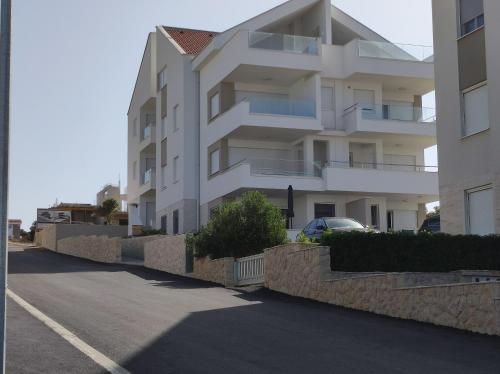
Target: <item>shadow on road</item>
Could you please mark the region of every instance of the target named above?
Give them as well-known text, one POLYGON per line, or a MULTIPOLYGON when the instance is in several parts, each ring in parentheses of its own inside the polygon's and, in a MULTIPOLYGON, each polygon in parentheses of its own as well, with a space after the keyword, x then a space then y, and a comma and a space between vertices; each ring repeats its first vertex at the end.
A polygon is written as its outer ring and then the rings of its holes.
POLYGON ((484 336, 415 322, 399 320, 295 298, 262 289, 241 293, 238 297, 256 303, 245 306, 212 310, 193 313, 125 363, 125 367, 135 373, 317 373, 500 373, 500 338, 484 336))

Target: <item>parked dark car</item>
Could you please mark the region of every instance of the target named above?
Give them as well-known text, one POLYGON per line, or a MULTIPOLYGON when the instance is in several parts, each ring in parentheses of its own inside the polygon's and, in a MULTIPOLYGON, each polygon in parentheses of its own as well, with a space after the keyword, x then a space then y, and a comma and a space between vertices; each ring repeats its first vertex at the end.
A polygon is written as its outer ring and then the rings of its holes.
POLYGON ((423 224, 419 230, 419 232, 423 232, 438 233, 441 231, 440 228, 440 216, 438 215, 436 216, 430 217, 424 220, 423 224))
POLYGON ((339 231, 352 232, 350 231, 371 232, 375 231, 355 220, 350 218, 330 217, 325 217, 312 220, 302 231, 310 240, 319 240, 322 236, 326 230, 339 231))

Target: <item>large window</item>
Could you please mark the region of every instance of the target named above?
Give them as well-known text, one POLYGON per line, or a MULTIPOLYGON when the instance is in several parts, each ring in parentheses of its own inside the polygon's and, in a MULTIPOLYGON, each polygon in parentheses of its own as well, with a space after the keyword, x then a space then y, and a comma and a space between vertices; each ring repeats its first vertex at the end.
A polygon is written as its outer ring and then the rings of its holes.
POLYGON ((375 228, 379 228, 379 206, 377 205, 371 205, 370 208, 370 220, 371 226, 375 228))
POLYGON ((214 118, 215 117, 220 114, 220 93, 217 92, 217 93, 210 97, 210 119, 214 118))
POLYGON ((161 89, 161 117, 162 119, 166 117, 167 117, 168 111, 167 107, 168 105, 168 87, 166 86, 161 89))
POLYGON ((460 35, 462 36, 472 32, 480 27, 484 26, 484 13, 483 0, 460 0, 460 16, 459 14, 460 22, 460 35))
POLYGON ((318 218, 335 217, 335 204, 315 204, 314 207, 314 212, 316 220, 318 218))
POLYGON ((167 118, 165 117, 161 119, 161 135, 162 139, 166 137, 167 135, 167 118))
POLYGON ((212 151, 210 154, 210 175, 212 175, 220 171, 220 150, 219 149, 212 151))
POLYGON ((494 196, 492 186, 485 186, 466 191, 466 202, 467 206, 466 213, 467 233, 475 235, 487 235, 495 233, 494 220, 494 196))
POLYGON ((167 233, 167 215, 163 215, 162 217, 161 215, 161 229, 163 233, 167 233))
POLYGON ((463 136, 468 136, 485 130, 489 128, 488 99, 488 87, 485 83, 481 85, 473 87, 473 88, 463 91, 463 136))

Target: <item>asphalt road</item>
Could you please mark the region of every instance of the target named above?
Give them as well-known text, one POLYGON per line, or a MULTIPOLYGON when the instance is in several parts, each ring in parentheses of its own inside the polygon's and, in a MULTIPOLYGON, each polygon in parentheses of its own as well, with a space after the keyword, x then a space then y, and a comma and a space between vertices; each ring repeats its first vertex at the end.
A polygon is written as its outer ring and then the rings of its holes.
MULTIPOLYGON (((136 267, 98 264, 37 249, 11 248, 9 255, 9 286, 11 290, 93 347, 133 373, 388 373, 500 373, 500 338, 484 336, 425 324, 388 318, 289 297, 262 289, 229 290, 206 283, 136 267)), ((7 361, 8 373, 102 373, 100 367, 10 300, 8 312, 8 340, 7 361)))

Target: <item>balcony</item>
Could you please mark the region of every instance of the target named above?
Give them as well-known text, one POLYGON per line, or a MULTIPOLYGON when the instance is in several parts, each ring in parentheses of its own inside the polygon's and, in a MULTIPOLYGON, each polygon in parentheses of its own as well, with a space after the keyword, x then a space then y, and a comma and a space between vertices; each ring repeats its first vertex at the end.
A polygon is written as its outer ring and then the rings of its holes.
POLYGON ((413 107, 409 102, 409 105, 395 105, 391 104, 375 105, 368 105, 356 104, 346 109, 343 116, 344 128, 348 135, 378 135, 382 134, 403 135, 410 135, 419 136, 428 140, 434 145, 436 134, 436 110, 431 108, 413 107))
POLYGON ((297 191, 324 191, 324 182, 322 178, 322 169, 313 163, 300 160, 258 159, 245 159, 234 163, 228 168, 212 176, 208 182, 208 187, 202 191, 202 203, 208 202, 214 199, 242 189, 257 189, 286 190, 290 184, 297 191))
POLYGON ((359 57, 378 58, 382 59, 395 60, 432 63, 434 62, 433 47, 429 46, 383 42, 374 41, 358 40, 358 53, 359 57))
MULTIPOLYGON (((368 74, 386 78, 397 79, 399 86, 406 86, 416 78, 425 80, 423 88, 428 92, 434 88, 434 76, 433 53, 432 47, 404 44, 396 44, 387 42, 370 41, 355 39, 343 46, 335 45, 322 45, 322 58, 323 72, 324 76, 342 79, 361 79, 368 74)), ((420 81, 419 86, 424 83, 420 81)))
POLYGON ((237 30, 229 40, 221 42, 218 46, 217 41, 193 60, 193 70, 199 70, 204 69, 204 80, 203 85, 210 88, 222 81, 227 81, 228 77, 234 76, 241 77, 255 77, 255 83, 259 83, 260 79, 270 75, 273 69, 286 70, 293 80, 297 80, 312 73, 321 71, 321 51, 319 39, 295 35, 276 34, 243 30, 237 30))
POLYGON ((149 124, 143 128, 141 132, 141 141, 139 147, 139 151, 143 151, 150 152, 154 151, 154 149, 156 142, 156 128, 155 124, 149 124))
POLYGON ((237 191, 249 189, 286 190, 290 184, 296 191, 311 192, 341 192, 353 194, 417 195, 420 199, 430 202, 438 200, 438 180, 437 167, 415 165, 393 164, 359 163, 352 163, 340 161, 328 161, 322 168, 318 164, 302 160, 258 159, 244 159, 209 178, 207 188, 202 191, 202 204, 237 191))
POLYGON ((254 98, 245 99, 209 122, 210 130, 207 134, 207 144, 211 144, 226 136, 245 138, 275 140, 283 141, 287 140, 292 141, 312 132, 320 132, 322 128, 321 123, 317 115, 317 106, 315 100, 300 100, 273 98, 254 98))
POLYGON ((152 168, 147 170, 141 175, 141 184, 139 190, 139 195, 142 195, 156 189, 156 168, 152 168))
POLYGON ((254 48, 285 52, 292 53, 314 55, 319 55, 319 43, 317 38, 295 35, 261 32, 255 31, 253 32, 249 32, 249 47, 254 48))
POLYGON ((323 175, 327 191, 336 191, 366 193, 397 194, 412 194, 422 196, 429 196, 429 202, 436 198, 439 193, 437 167, 429 166, 394 164, 358 163, 354 163, 339 161, 330 161, 323 170, 323 175))

